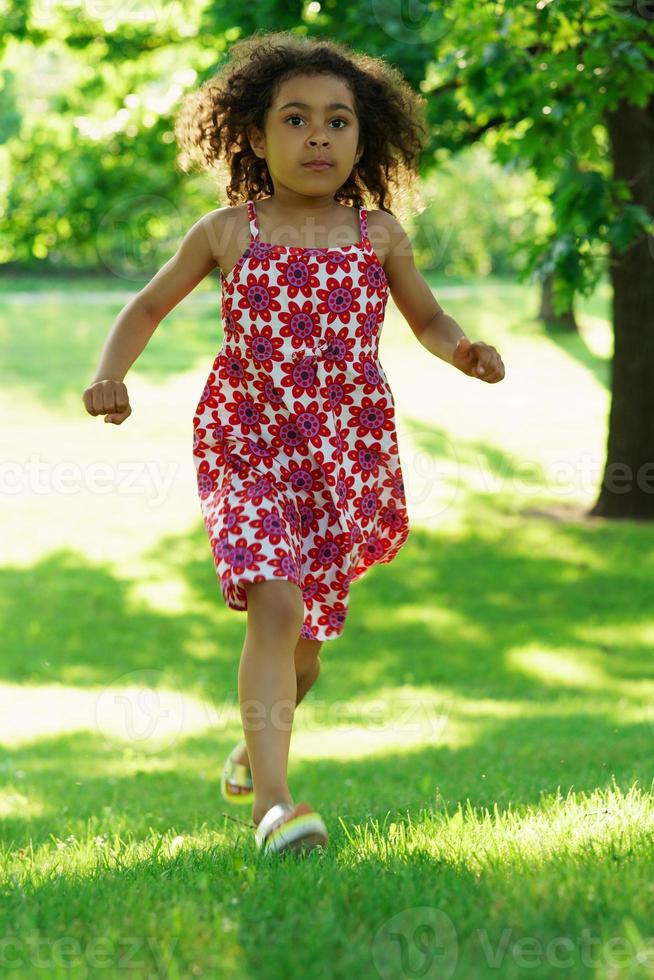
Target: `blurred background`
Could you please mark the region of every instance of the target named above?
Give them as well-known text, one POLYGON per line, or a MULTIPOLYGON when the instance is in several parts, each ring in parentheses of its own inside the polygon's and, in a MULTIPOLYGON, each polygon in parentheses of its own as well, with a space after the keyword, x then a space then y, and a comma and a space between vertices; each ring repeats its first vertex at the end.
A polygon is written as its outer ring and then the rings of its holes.
MULTIPOLYGON (((601 941, 628 935, 636 953, 646 939, 648 889, 611 880, 625 853, 645 869, 647 852, 636 831, 652 825, 651 795, 628 796, 651 781, 654 540, 654 223, 654 13, 641 0, 553 0, 403 4, 394 0, 228 3, 205 0, 7 0, 0 8, 0 410, 2 417, 2 677, 0 685, 0 833, 5 926, 79 937, 125 931, 128 921, 181 943, 176 975, 242 975, 239 955, 261 976, 303 970, 294 942, 263 966, 255 954, 265 926, 260 895, 240 864, 222 863, 237 830, 221 817, 217 784, 223 757, 240 734, 236 671, 246 618, 223 604, 199 507, 192 454, 192 415, 222 339, 219 272, 213 271, 161 324, 126 378, 133 415, 117 428, 87 414, 81 399, 121 306, 174 254, 186 230, 205 212, 229 202, 210 176, 179 172, 172 123, 183 97, 216 71, 234 42, 260 27, 340 40, 394 64, 426 99, 431 138, 421 162, 420 189, 426 208, 405 221, 418 265, 438 300, 469 336, 499 349, 506 377, 494 386, 466 377, 422 349, 390 299, 379 353, 394 394, 412 534, 393 564, 377 567, 353 587, 344 638, 324 647, 323 674, 297 714, 292 775, 334 828, 344 890, 329 893, 335 922, 359 893, 358 855, 383 864, 387 837, 338 838, 336 816, 375 821, 390 809, 402 829, 408 806, 427 806, 427 826, 450 806, 533 808, 544 826, 559 827, 562 788, 580 793, 564 805, 572 829, 587 811, 617 813, 635 836, 619 838, 619 820, 597 827, 597 845, 617 862, 580 871, 563 856, 543 869, 542 888, 517 890, 502 856, 479 887, 477 816, 459 814, 456 859, 428 833, 389 880, 375 880, 355 918, 364 932, 395 912, 403 887, 414 905, 432 901, 436 859, 454 923, 479 901, 490 933, 516 920, 533 936, 560 936, 562 917, 579 928, 613 922, 601 941), (147 868, 171 867, 189 845, 197 856, 176 904, 147 884, 147 868), (123 860, 146 875, 128 918, 117 863, 123 860), (98 913, 89 910, 96 885, 71 885, 75 873, 88 874, 99 853, 107 861, 98 913), (197 899, 216 914, 227 962, 206 945, 197 899), (350 725, 318 715, 337 698, 350 725), (383 732, 365 720, 374 703, 390 721, 383 732), (408 702, 418 711, 415 728, 397 721, 408 702), (47 873, 54 858, 64 863, 59 885, 47 873), (224 871, 224 895, 212 890, 216 866, 224 871), (207 840, 220 846, 203 872, 207 840), (29 912, 20 895, 31 884, 34 901, 29 912), (579 899, 592 879, 595 904, 579 899)), ((485 976, 466 930, 457 935, 468 976, 485 976)), ((282 917, 306 894, 280 891, 265 909, 282 917)), ((330 975, 366 969, 349 945, 330 975)), ((325 963, 334 951, 327 915, 315 935, 325 963)), ((498 820, 490 832, 497 843, 520 832, 498 820)))

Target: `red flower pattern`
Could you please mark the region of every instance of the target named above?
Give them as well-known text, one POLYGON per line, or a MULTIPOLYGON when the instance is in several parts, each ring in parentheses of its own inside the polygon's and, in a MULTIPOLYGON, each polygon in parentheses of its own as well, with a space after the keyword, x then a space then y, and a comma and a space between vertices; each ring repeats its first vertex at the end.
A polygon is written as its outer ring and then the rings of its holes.
POLYGON ((343 631, 348 610, 350 585, 376 563, 392 561, 409 536, 409 524, 396 433, 394 400, 377 352, 390 287, 368 237, 366 209, 359 209, 361 241, 330 250, 286 247, 260 241, 254 201, 247 201, 252 240, 228 275, 221 274, 224 338, 193 414, 193 448, 199 498, 223 597, 229 608, 247 610, 247 595, 242 583, 276 579, 291 581, 301 588, 305 611, 300 637, 321 640, 337 638, 343 631))

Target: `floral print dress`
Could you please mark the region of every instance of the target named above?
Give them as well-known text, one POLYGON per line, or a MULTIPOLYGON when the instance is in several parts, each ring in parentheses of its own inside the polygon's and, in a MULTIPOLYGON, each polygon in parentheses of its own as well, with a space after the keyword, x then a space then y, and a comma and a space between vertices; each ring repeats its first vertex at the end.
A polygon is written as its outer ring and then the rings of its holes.
POLYGON ((200 505, 223 598, 232 609, 247 610, 245 583, 282 579, 295 583, 303 594, 304 620, 299 637, 319 640, 336 639, 343 630, 348 609, 350 584, 376 563, 390 563, 409 536, 409 523, 397 439, 394 399, 377 353, 390 286, 368 236, 366 209, 359 208, 360 241, 337 248, 288 247, 260 241, 254 200, 247 201, 251 241, 228 276, 221 273, 224 341, 214 361, 193 417, 193 451, 200 505))

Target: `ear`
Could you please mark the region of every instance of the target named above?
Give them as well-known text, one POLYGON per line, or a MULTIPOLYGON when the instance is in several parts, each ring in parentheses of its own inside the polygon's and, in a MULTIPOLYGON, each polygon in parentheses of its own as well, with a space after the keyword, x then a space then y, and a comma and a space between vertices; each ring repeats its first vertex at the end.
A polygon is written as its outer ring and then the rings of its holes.
POLYGON ((251 126, 247 128, 246 134, 251 147, 255 155, 259 156, 263 158, 265 154, 265 141, 263 136, 256 127, 251 126))

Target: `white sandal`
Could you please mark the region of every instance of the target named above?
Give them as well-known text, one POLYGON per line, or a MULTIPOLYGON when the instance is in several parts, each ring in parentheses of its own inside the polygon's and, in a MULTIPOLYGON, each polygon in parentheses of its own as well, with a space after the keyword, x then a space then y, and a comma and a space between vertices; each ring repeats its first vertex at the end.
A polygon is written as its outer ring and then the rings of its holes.
POLYGON ((224 764, 221 776, 220 785, 221 796, 227 801, 239 805, 251 805, 254 798, 254 793, 251 769, 248 764, 236 763, 233 758, 246 744, 244 739, 237 743, 229 754, 224 764), (236 793, 232 790, 230 786, 237 787, 236 793))
POLYGON ((288 851, 303 852, 317 847, 324 848, 328 841, 327 829, 320 815, 306 801, 295 804, 281 803, 273 805, 262 818, 255 832, 256 846, 265 853, 280 853, 288 851))

